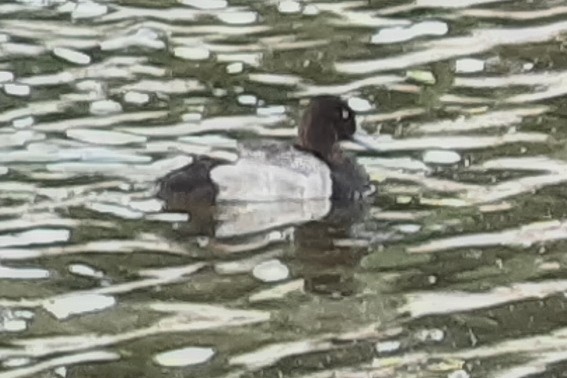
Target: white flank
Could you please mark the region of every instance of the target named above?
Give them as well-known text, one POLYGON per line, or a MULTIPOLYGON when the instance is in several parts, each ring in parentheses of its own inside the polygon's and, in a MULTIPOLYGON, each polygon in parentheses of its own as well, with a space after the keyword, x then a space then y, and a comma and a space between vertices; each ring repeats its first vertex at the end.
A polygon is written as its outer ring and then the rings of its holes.
POLYGON ((219 187, 218 201, 236 201, 259 202, 285 200, 329 199, 332 192, 332 183, 329 169, 323 162, 319 162, 314 158, 313 164, 318 166, 303 172, 286 167, 279 166, 266 161, 244 158, 239 160, 233 165, 222 165, 215 168, 211 171, 211 178, 219 187))

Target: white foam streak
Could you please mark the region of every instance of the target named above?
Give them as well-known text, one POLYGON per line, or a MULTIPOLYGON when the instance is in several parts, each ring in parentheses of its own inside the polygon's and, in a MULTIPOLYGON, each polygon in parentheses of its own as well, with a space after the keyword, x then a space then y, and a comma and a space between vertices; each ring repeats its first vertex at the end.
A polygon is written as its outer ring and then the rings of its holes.
POLYGON ((419 245, 408 248, 409 253, 430 253, 461 248, 479 247, 498 246, 498 245, 528 247, 539 242, 559 240, 567 239, 567 222, 555 221, 528 224, 514 229, 509 229, 496 232, 472 234, 432 240, 419 245))
POLYGON ((39 229, 39 228, 12 234, 4 235, 0 236, 0 248, 9 247, 25 246, 37 244, 51 244, 65 242, 69 240, 70 236, 70 231, 65 229, 39 229))
POLYGON ((550 137, 546 134, 542 133, 519 133, 510 133, 498 136, 447 136, 412 138, 393 140, 387 137, 381 138, 367 138, 369 143, 377 151, 388 151, 421 150, 434 149, 443 146, 444 148, 457 150, 468 149, 480 149, 514 143, 542 143, 548 141, 550 137), (384 138, 384 142, 379 140, 384 138))
POLYGON ((68 294, 52 298, 44 301, 43 305, 44 309, 60 320, 64 320, 72 316, 102 311, 115 305, 116 301, 114 297, 105 295, 82 293, 77 295, 72 294, 68 294))
POLYGON ((88 117, 52 122, 37 123, 34 127, 36 130, 52 132, 61 132, 73 128, 97 128, 106 127, 126 122, 141 122, 164 117, 168 113, 165 111, 145 111, 141 112, 133 112, 125 114, 117 114, 100 117, 88 117))
POLYGON ((486 292, 474 293, 457 291, 447 292, 426 292, 406 294, 407 304, 399 311, 404 312, 408 311, 414 317, 419 317, 436 314, 443 314, 477 310, 483 308, 493 307, 507 303, 521 301, 533 298, 543 298, 567 290, 567 280, 548 280, 550 281, 517 283, 504 287, 496 287, 486 292))
POLYGON ((190 347, 186 347, 184 348, 162 352, 154 356, 154 359, 158 365, 169 367, 180 367, 201 364, 207 361, 213 357, 215 353, 214 349, 210 348, 190 347))
POLYGON ((424 44, 425 49, 393 57, 375 60, 339 62, 334 65, 340 73, 351 74, 359 74, 407 68, 414 66, 427 64, 436 61, 477 54, 501 45, 513 45, 542 42, 552 39, 567 30, 567 21, 562 21, 541 26, 510 29, 493 29, 477 30, 470 36, 449 38, 424 44))
POLYGON ((514 109, 488 112, 483 114, 474 115, 467 117, 461 116, 454 120, 442 120, 429 123, 411 125, 408 131, 422 133, 444 133, 448 132, 455 133, 461 133, 488 128, 497 128, 515 125, 521 123, 525 117, 535 116, 546 113, 549 109, 547 106, 539 106, 535 107, 525 107, 514 109))
POLYGON ((44 371, 58 367, 90 362, 92 363, 99 362, 106 362, 120 359, 119 353, 104 351, 89 351, 89 352, 70 354, 65 356, 48 359, 28 366, 5 371, 0 374, 0 378, 20 378, 32 376, 44 371))
POLYGON ((232 365, 244 365, 249 369, 259 369, 263 367, 270 366, 285 357, 296 355, 301 355, 318 351, 328 350, 333 348, 333 343, 321 340, 306 340, 304 341, 298 341, 276 344, 269 345, 252 352, 233 357, 228 361, 232 365))

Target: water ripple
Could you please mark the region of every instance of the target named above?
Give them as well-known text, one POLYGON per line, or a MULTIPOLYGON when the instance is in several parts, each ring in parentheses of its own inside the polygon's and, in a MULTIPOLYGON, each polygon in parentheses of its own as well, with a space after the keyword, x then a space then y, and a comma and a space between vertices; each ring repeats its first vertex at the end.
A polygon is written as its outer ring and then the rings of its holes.
POLYGON ((567 8, 558 0, 544 0, 527 5, 518 0, 417 0, 400 4, 354 0, 340 2, 184 0, 155 3, 139 0, 114 1, 10 0, 0 4, 0 324, 0 377, 23 377, 45 374, 88 376, 93 368, 115 376, 143 372, 149 376, 189 375, 238 377, 246 375, 316 377, 360 377, 375 376, 520 377, 551 374, 564 365, 565 271, 564 245, 566 240, 564 123, 567 76, 563 53, 567 8), (367 208, 344 208, 334 203, 222 204, 213 213, 186 211, 181 200, 168 212, 156 197, 156 179, 202 155, 235 161, 239 144, 260 138, 293 141, 300 111, 309 96, 339 94, 355 109, 371 149, 345 142, 343 148, 356 155, 378 188, 367 208))

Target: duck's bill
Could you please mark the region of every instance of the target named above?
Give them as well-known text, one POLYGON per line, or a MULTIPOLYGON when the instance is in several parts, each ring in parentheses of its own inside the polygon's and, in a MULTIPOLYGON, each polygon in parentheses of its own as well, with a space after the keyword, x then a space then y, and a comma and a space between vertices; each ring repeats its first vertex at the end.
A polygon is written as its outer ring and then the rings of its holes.
POLYGON ((377 151, 379 150, 376 145, 374 140, 369 135, 358 132, 351 136, 351 141, 365 148, 370 150, 377 151))

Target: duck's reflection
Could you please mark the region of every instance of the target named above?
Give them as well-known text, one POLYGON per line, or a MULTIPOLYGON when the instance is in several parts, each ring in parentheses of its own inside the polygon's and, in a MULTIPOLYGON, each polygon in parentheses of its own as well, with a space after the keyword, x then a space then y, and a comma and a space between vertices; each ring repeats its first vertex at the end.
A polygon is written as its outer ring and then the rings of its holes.
POLYGON ((332 206, 330 200, 286 201, 258 202, 229 202, 219 203, 213 206, 207 205, 195 205, 185 199, 183 195, 173 195, 165 198, 165 210, 169 212, 181 212, 189 214, 190 222, 184 227, 184 231, 189 234, 213 237, 220 239, 227 239, 245 237, 249 237, 291 225, 296 225, 315 220, 323 219, 331 212, 332 206))
POLYGON ((368 250, 370 241, 358 238, 356 234, 356 226, 364 223, 368 208, 368 204, 364 202, 350 203, 333 203, 331 210, 325 217, 317 221, 307 222, 296 228, 294 242, 295 246, 296 260, 298 262, 297 273, 304 278, 305 286, 305 291, 321 295, 328 295, 334 297, 340 297, 352 295, 356 292, 357 285, 354 276, 354 272, 361 259, 368 250))
POLYGON ((293 241, 293 258, 290 263, 295 276, 303 277, 305 284, 305 291, 321 295, 340 297, 352 295, 358 291, 354 272, 361 259, 375 242, 368 235, 374 233, 364 232, 370 204, 364 201, 334 202, 326 200, 290 202, 238 203, 220 203, 213 207, 188 207, 186 201, 170 201, 166 203, 166 211, 189 212, 190 221, 177 230, 187 236, 209 236, 209 246, 217 251, 234 252, 249 252, 260 249, 272 243, 293 241))

